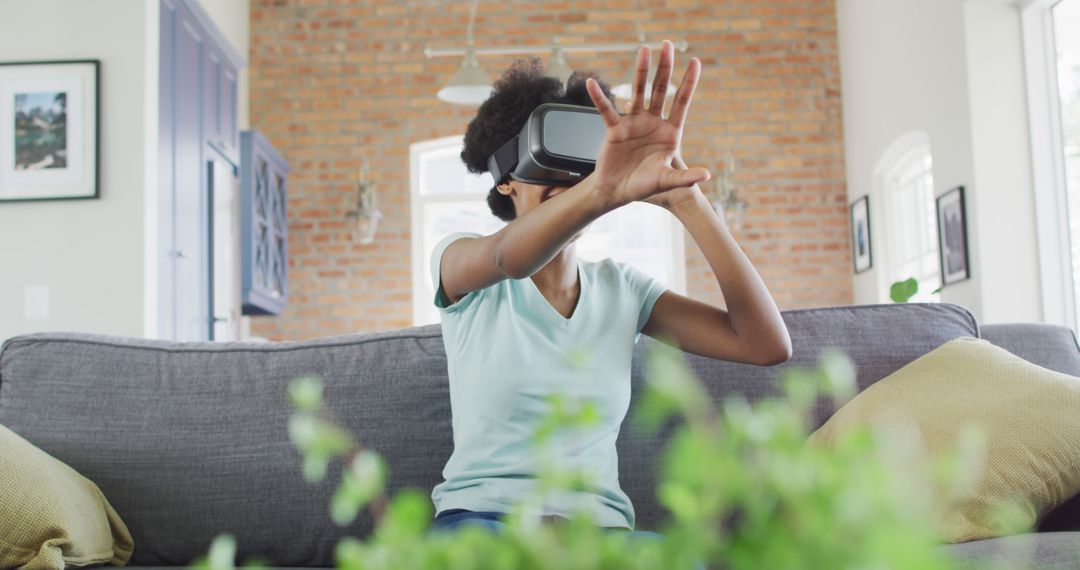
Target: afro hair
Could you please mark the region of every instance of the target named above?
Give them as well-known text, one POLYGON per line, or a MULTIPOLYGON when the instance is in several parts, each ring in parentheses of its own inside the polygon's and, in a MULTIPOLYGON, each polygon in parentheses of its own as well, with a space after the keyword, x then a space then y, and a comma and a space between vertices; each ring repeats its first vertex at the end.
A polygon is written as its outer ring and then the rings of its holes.
MULTIPOLYGON (((535 108, 544 103, 559 103, 595 107, 586 89, 586 79, 591 77, 597 80, 605 96, 614 103, 614 98, 608 85, 599 80, 594 73, 583 71, 574 71, 564 87, 558 79, 547 75, 539 58, 517 60, 506 70, 494 85, 492 94, 479 108, 475 117, 467 127, 461 158, 469 172, 479 174, 488 172, 488 159, 498 148, 517 134, 535 108)), ((512 221, 516 216, 515 207, 511 198, 498 192, 494 186, 488 193, 487 201, 494 215, 505 221, 512 221)))

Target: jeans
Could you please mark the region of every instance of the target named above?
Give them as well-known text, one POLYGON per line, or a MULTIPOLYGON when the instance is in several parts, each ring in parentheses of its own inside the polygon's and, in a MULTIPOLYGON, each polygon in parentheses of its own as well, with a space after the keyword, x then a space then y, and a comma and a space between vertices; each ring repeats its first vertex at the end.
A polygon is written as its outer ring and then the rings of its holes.
MULTIPOLYGON (((437 533, 450 532, 466 525, 479 526, 494 532, 499 532, 506 528, 507 524, 501 521, 505 513, 495 512, 480 512, 461 509, 452 509, 438 514, 432 526, 432 532, 437 533)), ((628 530, 620 528, 615 528, 611 530, 625 532, 630 539, 657 540, 663 540, 663 536, 656 532, 637 530, 628 530)), ((549 520, 563 518, 561 517, 544 517, 549 520)), ((703 564, 698 564, 697 568, 704 569, 703 564)))
MULTIPOLYGON (((495 512, 480 512, 461 509, 452 509, 438 514, 432 526, 432 532, 443 532, 453 530, 465 525, 477 525, 493 531, 500 531, 507 526, 501 519, 505 513, 495 512)), ((634 531, 627 530, 628 536, 639 538, 662 539, 662 535, 651 531, 634 531)), ((562 517, 553 516, 544 518, 548 520, 559 519, 566 520, 562 517)), ((625 529, 617 528, 612 530, 622 531, 625 529)))

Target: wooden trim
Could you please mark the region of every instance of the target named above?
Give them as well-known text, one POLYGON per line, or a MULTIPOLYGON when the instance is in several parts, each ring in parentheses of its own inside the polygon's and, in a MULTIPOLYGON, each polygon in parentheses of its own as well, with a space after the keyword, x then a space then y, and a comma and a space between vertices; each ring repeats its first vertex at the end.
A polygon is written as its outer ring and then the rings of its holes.
POLYGON ((247 64, 246 60, 228 40, 216 25, 213 20, 200 4, 197 0, 179 0, 179 2, 189 10, 211 37, 212 42, 218 47, 229 61, 237 70, 246 68, 247 64))

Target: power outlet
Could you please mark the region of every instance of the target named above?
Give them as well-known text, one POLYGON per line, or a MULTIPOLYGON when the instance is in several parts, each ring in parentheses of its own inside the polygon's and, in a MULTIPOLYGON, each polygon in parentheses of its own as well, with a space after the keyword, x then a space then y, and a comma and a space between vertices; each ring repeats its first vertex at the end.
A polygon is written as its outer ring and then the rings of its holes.
POLYGON ((45 320, 49 318, 50 306, 50 298, 49 287, 42 285, 27 285, 24 291, 24 316, 26 320, 45 320))

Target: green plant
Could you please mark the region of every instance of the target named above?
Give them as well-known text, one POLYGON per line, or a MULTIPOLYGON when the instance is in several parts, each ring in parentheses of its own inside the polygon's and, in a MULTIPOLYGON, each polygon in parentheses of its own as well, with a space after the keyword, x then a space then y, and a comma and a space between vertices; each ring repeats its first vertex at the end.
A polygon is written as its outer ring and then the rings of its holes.
MULTIPOLYGON (((338 524, 350 523, 363 508, 372 508, 378 524, 368 539, 348 538, 339 542, 335 558, 340 569, 455 568, 600 569, 690 568, 701 562, 730 569, 877 568, 939 569, 949 567, 936 545, 928 478, 917 472, 909 454, 895 452, 872 432, 856 432, 827 449, 806 443, 814 406, 823 392, 839 403, 855 393, 854 372, 849 360, 838 354, 825 354, 818 370, 790 370, 782 379, 783 397, 753 404, 739 398, 726 399, 719 410, 700 382, 690 373, 677 350, 661 349, 649 355, 647 390, 633 417, 639 429, 654 430, 675 420, 678 424, 663 457, 658 497, 672 515, 662 530, 665 541, 630 541, 625 533, 603 531, 582 514, 563 525, 542 525, 526 514, 550 489, 587 488, 589 483, 583 473, 565 472, 550 464, 540 470, 540 496, 527 498, 508 516, 508 529, 500 535, 469 527, 451 534, 427 533, 432 514, 427 493, 410 490, 389 499, 382 494, 387 472, 377 454, 362 447, 322 410, 322 385, 315 379, 300 379, 290 385, 290 396, 297 410, 290 423, 290 437, 304 456, 304 474, 314 481, 324 477, 331 457, 347 457, 341 484, 329 510, 338 524)), ((535 438, 539 457, 547 457, 553 436, 587 428, 594 422, 596 411, 589 403, 564 397, 552 402, 554 411, 535 438)), ((232 559, 216 542, 203 569, 231 570, 232 559)))
MULTIPOLYGON (((914 277, 901 281, 894 282, 890 287, 890 299, 897 303, 906 303, 918 293, 919 287, 919 283, 914 277)), ((944 285, 930 292, 936 294, 942 292, 944 285)))
POLYGON ((906 303, 918 293, 919 284, 917 280, 912 277, 902 281, 898 281, 892 284, 890 288, 890 296, 891 300, 897 303, 906 303))

